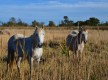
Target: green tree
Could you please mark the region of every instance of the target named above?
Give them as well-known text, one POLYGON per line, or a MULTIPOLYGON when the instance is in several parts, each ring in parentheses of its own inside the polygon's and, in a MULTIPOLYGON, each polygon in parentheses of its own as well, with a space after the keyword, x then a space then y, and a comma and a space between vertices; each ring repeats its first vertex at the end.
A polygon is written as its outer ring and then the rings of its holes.
POLYGON ((49 22, 48 26, 53 27, 55 27, 56 26, 54 22, 53 21, 49 21, 49 22))
POLYGON ((44 22, 41 22, 39 23, 41 27, 42 26, 44 25, 44 22))
POLYGON ((68 16, 64 16, 64 18, 63 16, 64 20, 62 20, 60 24, 58 25, 61 26, 67 26, 68 27, 73 26, 73 21, 71 20, 69 20, 68 16))
POLYGON ((32 25, 33 27, 41 25, 39 23, 39 21, 38 23, 35 19, 33 22, 32 20, 32 25))
POLYGON ((11 17, 9 21, 10 22, 14 23, 15 24, 16 23, 16 19, 13 17, 11 17))
POLYGON ((24 22, 20 19, 18 19, 17 24, 19 26, 28 26, 28 24, 24 22))
POLYGON ((81 26, 85 25, 85 21, 78 21, 74 23, 74 26, 81 26))
POLYGON ((16 19, 13 17, 11 17, 7 23, 8 24, 4 23, 4 25, 9 26, 15 26, 16 24, 16 19))
POLYGON ((108 26, 108 21, 106 21, 105 24, 105 26, 108 26))
POLYGON ((69 20, 67 24, 67 26, 73 26, 73 21, 71 20, 69 20))
POLYGON ((103 22, 99 25, 102 26, 108 26, 108 21, 104 22, 103 22))
POLYGON ((17 25, 20 26, 22 26, 23 23, 21 19, 18 19, 17 25))
POLYGON ((69 20, 68 16, 64 16, 64 21, 65 25, 67 25, 69 21, 69 20))
POLYGON ((90 19, 85 21, 86 25, 93 26, 97 26, 100 22, 100 20, 98 18, 92 17, 90 18, 88 18, 90 19))
POLYGON ((0 22, 0 26, 2 26, 3 22, 1 20, 0 22))
POLYGON ((60 21, 59 26, 65 26, 65 24, 63 20, 61 20, 61 23, 60 21))

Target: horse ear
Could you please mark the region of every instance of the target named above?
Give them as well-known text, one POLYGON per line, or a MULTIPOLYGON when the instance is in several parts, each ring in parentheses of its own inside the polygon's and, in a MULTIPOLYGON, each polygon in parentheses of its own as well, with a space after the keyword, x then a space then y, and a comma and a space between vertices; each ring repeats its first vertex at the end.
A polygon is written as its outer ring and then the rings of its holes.
POLYGON ((82 29, 84 30, 82 31, 86 31, 84 32, 88 33, 88 29, 86 27, 82 29))
POLYGON ((88 34, 88 30, 86 28, 85 32, 88 34))
POLYGON ((36 24, 34 31, 34 33, 37 32, 38 28, 36 24))
POLYGON ((83 31, 83 29, 80 25, 79 30, 79 31, 83 31))
POLYGON ((36 24, 35 29, 36 31, 38 28, 36 24))
POLYGON ((42 25, 42 29, 44 29, 44 25, 42 25))

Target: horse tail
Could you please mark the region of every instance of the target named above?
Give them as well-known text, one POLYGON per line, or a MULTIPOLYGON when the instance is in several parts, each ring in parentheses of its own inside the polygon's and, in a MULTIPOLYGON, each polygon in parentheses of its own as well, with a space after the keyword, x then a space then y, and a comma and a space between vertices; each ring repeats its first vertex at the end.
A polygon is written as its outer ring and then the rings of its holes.
POLYGON ((14 47, 15 44, 14 43, 15 37, 13 36, 9 39, 8 44, 8 49, 7 62, 7 70, 9 66, 11 68, 13 65, 15 57, 15 45, 14 47))
POLYGON ((8 67, 12 68, 14 61, 15 57, 14 50, 10 51, 9 49, 8 51, 8 55, 7 66, 10 66, 8 67))

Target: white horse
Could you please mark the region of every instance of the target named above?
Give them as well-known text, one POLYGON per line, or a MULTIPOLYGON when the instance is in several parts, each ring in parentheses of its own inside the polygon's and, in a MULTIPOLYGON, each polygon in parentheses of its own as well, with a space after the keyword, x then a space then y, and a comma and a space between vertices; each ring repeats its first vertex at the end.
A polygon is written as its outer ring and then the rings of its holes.
POLYGON ((79 57, 81 53, 82 54, 84 48, 84 44, 87 42, 88 32, 85 28, 85 30, 80 29, 82 30, 77 31, 79 30, 76 30, 72 31, 72 33, 67 36, 66 40, 66 44, 69 50, 69 55, 71 50, 72 51, 77 55, 77 58, 79 54, 79 57))
POLYGON ((17 56, 18 54, 17 62, 16 60, 17 64, 17 68, 20 76, 20 63, 22 59, 24 56, 24 55, 28 55, 27 56, 29 62, 30 68, 30 77, 31 79, 32 72, 33 62, 35 58, 38 63, 39 64, 41 56, 42 56, 43 50, 42 46, 43 46, 45 32, 43 28, 39 28, 37 26, 34 32, 31 36, 27 37, 23 36, 25 35, 19 34, 13 35, 8 41, 8 55, 7 66, 7 70, 8 72, 8 67, 12 65, 14 61, 15 57, 15 51, 17 56))

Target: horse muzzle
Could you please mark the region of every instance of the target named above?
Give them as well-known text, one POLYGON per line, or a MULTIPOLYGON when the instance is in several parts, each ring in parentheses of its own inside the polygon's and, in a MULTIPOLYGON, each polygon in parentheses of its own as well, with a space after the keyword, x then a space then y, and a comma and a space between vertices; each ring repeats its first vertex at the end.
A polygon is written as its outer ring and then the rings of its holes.
POLYGON ((85 45, 87 42, 88 41, 84 41, 85 45))

